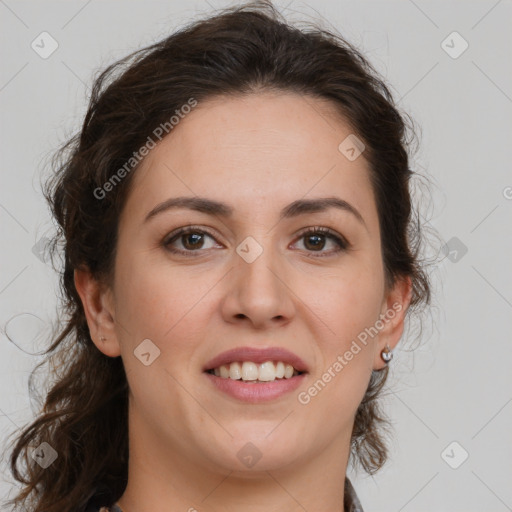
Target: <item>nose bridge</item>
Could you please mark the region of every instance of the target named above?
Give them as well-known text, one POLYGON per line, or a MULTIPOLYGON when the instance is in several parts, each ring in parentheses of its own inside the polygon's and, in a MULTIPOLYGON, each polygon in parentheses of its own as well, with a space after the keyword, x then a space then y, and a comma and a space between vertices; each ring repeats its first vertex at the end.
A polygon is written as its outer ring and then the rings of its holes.
POLYGON ((281 266, 276 259, 276 250, 272 246, 272 238, 269 236, 260 236, 258 240, 251 236, 248 236, 237 246, 236 251, 241 261, 239 261, 237 267, 242 277, 243 287, 249 290, 255 287, 263 291, 262 288, 266 288, 266 292, 278 293, 281 286, 276 275, 279 271, 277 269, 281 266))
POLYGON ((233 279, 234 289, 230 289, 233 296, 236 311, 231 312, 237 315, 241 314, 259 323, 278 317, 289 317, 292 311, 290 293, 286 285, 285 266, 279 261, 278 252, 272 245, 272 236, 261 236, 257 241, 255 237, 248 236, 236 247, 238 262, 235 267, 233 279))

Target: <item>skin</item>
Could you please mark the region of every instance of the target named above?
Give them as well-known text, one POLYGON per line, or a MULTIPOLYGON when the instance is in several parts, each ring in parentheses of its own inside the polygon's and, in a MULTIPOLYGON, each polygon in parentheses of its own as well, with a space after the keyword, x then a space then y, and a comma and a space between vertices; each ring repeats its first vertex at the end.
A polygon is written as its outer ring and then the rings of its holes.
POLYGON ((259 92, 241 97, 218 98, 200 103, 151 151, 137 170, 120 219, 114 283, 111 289, 94 280, 86 270, 75 271, 75 283, 85 308, 91 336, 98 349, 110 357, 122 356, 130 388, 129 421, 130 454, 128 486, 119 502, 125 512, 160 510, 249 512, 262 511, 343 511, 343 483, 355 413, 363 397, 373 370, 385 367, 380 354, 387 343, 393 349, 400 339, 412 288, 408 278, 386 290, 377 210, 364 155, 350 162, 337 147, 353 131, 346 122, 334 114, 332 105, 321 100, 290 93, 259 92), (216 390, 202 372, 203 364, 221 352, 238 346, 286 347, 307 362, 311 370, 299 389, 271 402, 256 404, 243 403, 216 390), (395 304, 402 308, 306 406, 298 402, 298 393, 308 389, 351 345, 358 335, 395 304), (196 195, 225 202, 235 210, 230 219, 184 209, 169 210, 143 222, 149 211, 167 198, 196 195), (278 221, 279 211, 294 200, 337 196, 360 211, 364 224, 348 211, 333 209, 278 221), (171 247, 189 251, 188 255, 174 255, 162 243, 176 229, 191 224, 211 230, 197 249, 190 249, 190 237, 177 238, 171 247), (328 227, 351 243, 348 249, 337 252, 337 243, 324 236, 318 249, 299 231, 316 226, 328 227), (252 264, 244 261, 235 249, 249 235, 261 245, 263 252, 252 264), (133 354, 143 339, 150 339, 162 351, 148 367, 133 354), (239 460, 236 453, 250 441, 263 456, 251 469, 239 460))

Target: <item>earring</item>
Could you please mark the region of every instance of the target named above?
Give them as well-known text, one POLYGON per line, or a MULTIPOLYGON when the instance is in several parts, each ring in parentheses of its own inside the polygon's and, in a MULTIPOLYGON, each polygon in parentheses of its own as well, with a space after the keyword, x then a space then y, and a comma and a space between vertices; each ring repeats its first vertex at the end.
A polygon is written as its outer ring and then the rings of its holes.
POLYGON ((381 352, 381 357, 383 361, 387 364, 392 360, 393 356, 392 350, 390 348, 388 344, 387 343, 385 347, 381 352))
POLYGON ((106 341, 106 338, 104 336, 100 336, 100 340, 102 341, 106 341))

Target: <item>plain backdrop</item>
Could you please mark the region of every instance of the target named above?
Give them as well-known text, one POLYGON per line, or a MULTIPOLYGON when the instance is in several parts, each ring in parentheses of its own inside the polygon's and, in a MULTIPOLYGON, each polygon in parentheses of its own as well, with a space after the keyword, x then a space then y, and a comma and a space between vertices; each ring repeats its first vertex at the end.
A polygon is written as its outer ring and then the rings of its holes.
MULTIPOLYGON (((433 269, 435 307, 425 321, 421 343, 405 338, 401 350, 396 351, 389 388, 383 402, 394 426, 390 462, 374 477, 348 471, 366 512, 500 512, 512 509, 512 381, 511 377, 512 351, 512 200, 511 145, 512 139, 511 2, 503 0, 453 2, 418 0, 348 2, 339 0, 299 2, 275 2, 289 20, 319 21, 336 30, 362 50, 389 83, 401 109, 410 113, 420 127, 420 147, 410 164, 413 169, 429 176, 433 184, 430 206, 424 213, 424 223, 440 233, 439 260, 433 269)), ((7 453, 7 436, 30 420, 37 404, 29 398, 27 386, 29 372, 40 359, 35 353, 44 347, 57 310, 57 279, 40 250, 53 226, 39 186, 53 150, 80 127, 94 74, 118 58, 167 35, 194 17, 232 4, 221 1, 101 1, 23 2, 0 0, 1 68, 0 72, 1 144, 0 220, 1 224, 0 324, 2 331, 0 350, 0 411, 1 453, 7 453), (48 52, 54 39, 59 47, 45 59, 31 46, 45 36, 48 52)), ((0 497, 12 497, 14 483, 3 461, 0 497)))

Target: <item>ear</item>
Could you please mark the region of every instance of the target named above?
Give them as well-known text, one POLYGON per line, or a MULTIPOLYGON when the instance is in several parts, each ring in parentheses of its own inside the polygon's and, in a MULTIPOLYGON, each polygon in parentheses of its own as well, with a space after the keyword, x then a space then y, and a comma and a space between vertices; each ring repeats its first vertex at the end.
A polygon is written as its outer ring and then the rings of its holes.
POLYGON ((375 342, 374 370, 379 370, 384 368, 386 364, 381 357, 382 350, 388 345, 391 350, 395 348, 399 341, 404 329, 404 322, 412 297, 412 281, 410 277, 406 276, 397 280, 390 290, 386 292, 382 305, 381 313, 379 318, 383 326, 379 333, 376 344, 375 342))
POLYGON ((118 357, 121 353, 115 328, 115 312, 113 294, 109 288, 94 278, 88 269, 75 269, 74 274, 74 280, 76 289, 81 299, 86 317, 91 338, 98 349, 107 356, 118 357))

